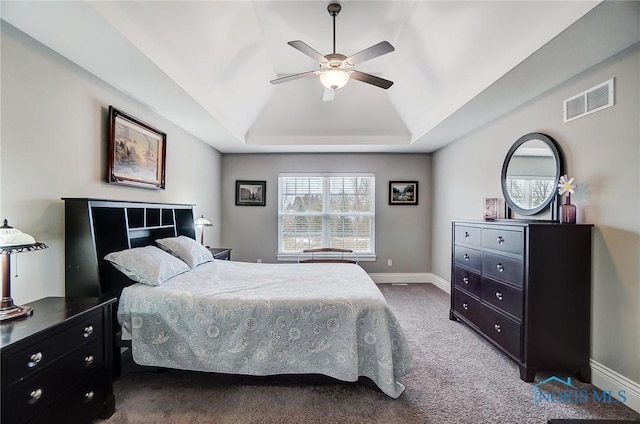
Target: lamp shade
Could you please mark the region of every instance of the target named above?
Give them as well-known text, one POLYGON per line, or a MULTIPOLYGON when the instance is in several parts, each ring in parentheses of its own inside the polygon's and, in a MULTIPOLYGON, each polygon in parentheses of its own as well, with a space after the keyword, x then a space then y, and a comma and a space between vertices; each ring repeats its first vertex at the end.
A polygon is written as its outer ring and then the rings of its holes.
POLYGON ((8 221, 5 219, 1 228, 0 226, 0 248, 7 248, 24 245, 34 244, 36 241, 33 237, 18 230, 8 225, 8 221))
POLYGON ((38 242, 31 236, 9 226, 7 220, 5 219, 2 227, 0 227, 0 255, 2 267, 2 297, 0 301, 0 321, 6 321, 31 315, 33 311, 29 306, 22 307, 15 305, 11 296, 11 289, 10 254, 44 249, 48 247, 46 244, 38 242))
POLYGON ((338 69, 330 69, 323 71, 320 75, 320 80, 323 86, 330 89, 336 90, 341 88, 345 86, 349 81, 349 74, 345 71, 338 69))
POLYGON ((203 246, 204 244, 204 227, 213 226, 209 220, 207 219, 202 215, 201 216, 201 217, 196 219, 195 221, 195 225, 201 228, 200 238, 200 242, 203 246))
POLYGON ((196 219, 195 221, 195 225, 198 226, 204 227, 205 226, 212 226, 211 222, 202 215, 201 216, 201 217, 196 219))

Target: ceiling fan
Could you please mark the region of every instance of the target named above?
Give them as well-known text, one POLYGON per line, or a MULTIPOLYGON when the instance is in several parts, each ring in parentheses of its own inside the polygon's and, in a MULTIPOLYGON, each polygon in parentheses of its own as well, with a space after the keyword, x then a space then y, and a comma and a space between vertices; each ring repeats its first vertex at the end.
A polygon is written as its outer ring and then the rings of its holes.
POLYGON ((355 65, 391 52, 395 50, 389 42, 383 41, 348 57, 336 52, 336 45, 335 36, 336 32, 335 23, 336 17, 341 10, 341 5, 336 3, 330 3, 326 9, 333 18, 333 53, 324 56, 302 41, 298 40, 288 42, 288 44, 315 60, 319 62, 320 69, 281 77, 270 81, 273 85, 313 75, 318 75, 322 84, 325 88, 323 97, 323 101, 333 100, 335 91, 345 86, 351 78, 385 89, 392 86, 393 82, 376 76, 352 69, 355 65))

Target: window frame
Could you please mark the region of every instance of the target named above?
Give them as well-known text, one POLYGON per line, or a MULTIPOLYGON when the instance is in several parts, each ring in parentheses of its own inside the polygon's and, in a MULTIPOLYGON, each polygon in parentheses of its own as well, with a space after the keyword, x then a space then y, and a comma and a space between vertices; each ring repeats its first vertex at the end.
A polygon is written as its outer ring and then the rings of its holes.
MULTIPOLYGON (((551 185, 551 193, 553 193, 556 188, 556 180, 552 177, 547 177, 536 175, 513 175, 506 181, 507 187, 512 186, 515 181, 521 181, 524 183, 523 192, 525 205, 518 205, 515 200, 511 199, 517 206, 525 210, 534 209, 536 206, 531 203, 534 196, 534 184, 537 182, 543 182, 551 185)), ((541 204, 544 203, 545 199, 542 200, 541 204)))
POLYGON ((312 212, 305 215, 322 217, 322 247, 328 247, 331 234, 329 221, 330 222, 331 217, 341 214, 329 211, 330 193, 330 184, 331 178, 339 177, 343 178, 366 177, 371 179, 371 200, 372 210, 369 212, 350 212, 348 216, 366 216, 370 218, 371 222, 371 226, 369 234, 371 250, 367 251, 361 251, 355 250, 358 255, 359 261, 375 261, 376 257, 375 230, 376 206, 376 189, 375 185, 376 181, 375 174, 371 172, 335 172, 327 173, 320 172, 290 173, 287 172, 278 174, 278 208, 277 212, 278 228, 278 246, 277 261, 298 261, 299 251, 291 252, 287 252, 283 251, 283 228, 282 215, 299 215, 301 214, 285 213, 282 209, 282 199, 283 193, 282 178, 292 177, 323 178, 323 187, 322 191, 323 201, 322 211, 316 213, 312 212))

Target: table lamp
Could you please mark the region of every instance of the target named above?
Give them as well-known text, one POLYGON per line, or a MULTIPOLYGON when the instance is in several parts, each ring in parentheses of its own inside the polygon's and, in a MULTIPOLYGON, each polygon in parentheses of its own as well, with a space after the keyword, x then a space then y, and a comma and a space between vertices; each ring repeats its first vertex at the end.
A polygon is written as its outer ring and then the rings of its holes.
POLYGON ((202 214, 201 217, 196 219, 195 221, 195 225, 199 227, 201 232, 200 238, 200 242, 203 246, 204 245, 203 241, 204 235, 204 227, 211 226, 213 226, 210 221, 206 219, 202 214))
POLYGON ((11 320, 31 315, 33 312, 32 308, 25 306, 23 307, 15 305, 11 296, 10 267, 10 254, 15 253, 28 252, 48 248, 46 244, 37 241, 31 236, 9 226, 7 220, 5 219, 2 227, 0 227, 0 252, 2 267, 2 298, 0 301, 0 322, 11 320))

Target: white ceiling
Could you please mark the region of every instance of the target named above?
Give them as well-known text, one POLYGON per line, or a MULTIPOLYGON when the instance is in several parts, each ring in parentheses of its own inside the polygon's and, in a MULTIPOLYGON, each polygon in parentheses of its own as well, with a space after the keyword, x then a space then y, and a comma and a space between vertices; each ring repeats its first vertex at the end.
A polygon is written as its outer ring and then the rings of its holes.
POLYGON ((333 102, 322 102, 323 88, 316 76, 272 86, 269 81, 279 76, 317 69, 318 63, 285 43, 300 39, 323 54, 332 53, 332 19, 326 10, 328 1, 179 1, 19 2, 2 0, 1 18, 223 152, 431 152, 639 40, 640 3, 584 1, 341 1, 342 9, 336 20, 336 51, 348 56, 386 39, 396 51, 359 65, 355 68, 396 82, 388 91, 354 80, 337 92, 333 102))

